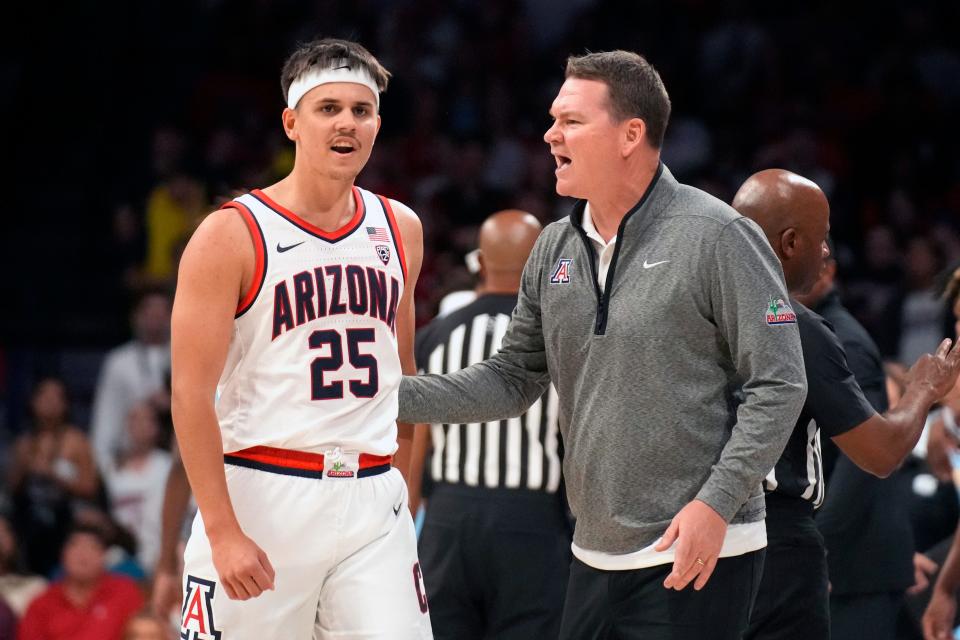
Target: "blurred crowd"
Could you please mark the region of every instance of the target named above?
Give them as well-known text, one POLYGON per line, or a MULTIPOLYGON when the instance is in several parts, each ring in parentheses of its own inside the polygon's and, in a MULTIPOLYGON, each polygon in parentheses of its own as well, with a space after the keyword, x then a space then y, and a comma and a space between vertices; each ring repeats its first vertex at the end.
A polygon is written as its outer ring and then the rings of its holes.
MULTIPOLYGON (((75 267, 93 291, 89 304, 56 308, 64 336, 51 356, 49 345, 30 343, 0 345, 0 470, 6 480, 0 493, 0 639, 13 638, 16 621, 29 630, 33 619, 55 619, 76 630, 82 617, 104 620, 105 637, 164 638, 162 621, 142 611, 159 550, 163 485, 171 462, 172 428, 169 409, 169 317, 179 254, 200 219, 238 191, 265 186, 289 172, 294 154, 280 127, 279 66, 293 43, 319 34, 350 37, 364 43, 395 74, 382 102, 383 129, 358 185, 408 203, 423 219, 426 256, 416 295, 418 324, 431 320, 445 294, 474 286, 463 257, 475 248, 476 227, 490 212, 507 207, 528 210, 546 223, 567 214, 570 204, 554 196, 553 161, 542 138, 567 54, 623 47, 645 54, 663 75, 674 106, 663 156, 675 176, 728 202, 737 186, 758 168, 783 167, 815 180, 831 198, 832 230, 844 303, 879 342, 894 390, 913 361, 955 332, 952 307, 940 294, 960 259, 960 165, 954 116, 960 103, 960 48, 955 39, 960 9, 952 3, 882 3, 883 23, 864 22, 860 10, 825 2, 765 8, 752 3, 685 0, 675 3, 523 0, 250 2, 209 1, 178 6, 175 20, 157 3, 146 3, 133 28, 147 31, 151 17, 178 31, 148 52, 116 50, 133 61, 112 61, 114 72, 138 63, 166 82, 162 91, 130 82, 136 125, 103 143, 114 150, 113 183, 88 216, 96 255, 75 267)), ((911 515, 920 552, 953 533, 958 501, 945 453, 928 466, 923 445, 910 467, 915 499, 911 515)))

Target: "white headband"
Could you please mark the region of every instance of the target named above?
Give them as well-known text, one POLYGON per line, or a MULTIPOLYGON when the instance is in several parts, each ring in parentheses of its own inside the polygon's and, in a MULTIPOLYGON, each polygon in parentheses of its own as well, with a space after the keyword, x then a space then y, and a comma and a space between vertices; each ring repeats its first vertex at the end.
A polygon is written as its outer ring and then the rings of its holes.
POLYGON ((290 109, 295 108, 304 95, 315 87, 325 84, 342 82, 359 84, 368 87, 374 95, 377 109, 379 109, 379 92, 376 82, 366 68, 358 65, 352 68, 347 60, 337 61, 334 67, 321 69, 315 68, 309 70, 294 80, 289 87, 287 98, 287 104, 290 109))

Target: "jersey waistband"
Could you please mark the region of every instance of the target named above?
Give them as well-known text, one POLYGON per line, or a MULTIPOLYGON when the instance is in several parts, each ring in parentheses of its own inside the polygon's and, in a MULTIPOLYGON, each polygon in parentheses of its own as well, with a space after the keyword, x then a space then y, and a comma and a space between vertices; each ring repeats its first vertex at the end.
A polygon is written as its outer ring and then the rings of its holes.
POLYGON ((383 456, 364 453, 343 451, 338 447, 322 454, 262 446, 257 446, 224 454, 224 463, 278 474, 317 479, 325 477, 343 479, 370 477, 389 471, 392 467, 392 456, 383 456))

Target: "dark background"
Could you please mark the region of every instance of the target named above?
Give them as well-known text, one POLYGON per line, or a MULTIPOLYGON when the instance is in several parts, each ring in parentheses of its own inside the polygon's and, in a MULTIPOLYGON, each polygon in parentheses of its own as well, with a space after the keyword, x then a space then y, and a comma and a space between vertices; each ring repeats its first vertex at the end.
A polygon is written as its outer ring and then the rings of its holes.
POLYGON ((663 157, 678 178, 728 201, 750 172, 778 165, 817 181, 829 195, 847 303, 895 359, 902 323, 889 312, 907 294, 934 286, 930 275, 960 259, 960 160, 956 120, 960 109, 960 2, 784 3, 686 1, 674 2, 428 1, 270 2, 210 0, 148 2, 24 3, 5 11, 0 128, 8 175, 0 245, 4 275, 0 319, 0 427, 17 430, 26 389, 40 374, 59 373, 76 389, 80 418, 104 351, 128 338, 128 305, 138 286, 123 274, 136 273, 151 244, 145 221, 151 192, 174 179, 187 180, 202 192, 207 212, 230 190, 265 186, 281 175, 291 149, 280 129, 279 67, 296 42, 322 35, 354 38, 366 45, 395 75, 382 101, 383 128, 372 161, 357 183, 408 203, 423 217, 426 234, 426 262, 418 293, 419 321, 429 320, 444 292, 471 284, 461 255, 473 248, 475 225, 496 208, 519 205, 547 221, 563 215, 569 205, 553 196, 553 163, 541 139, 568 54, 624 47, 644 54, 661 72, 674 106, 663 157), (124 206, 135 230, 118 234, 118 208, 124 206))

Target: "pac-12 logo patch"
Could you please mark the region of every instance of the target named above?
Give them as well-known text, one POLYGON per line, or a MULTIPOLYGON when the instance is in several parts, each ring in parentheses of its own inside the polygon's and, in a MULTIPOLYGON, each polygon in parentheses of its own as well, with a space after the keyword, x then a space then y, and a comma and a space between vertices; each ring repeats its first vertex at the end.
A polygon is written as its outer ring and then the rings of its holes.
POLYGON ((389 263, 391 255, 390 248, 384 245, 376 245, 376 250, 379 257, 385 266, 389 263))
POLYGON ((788 324, 794 324, 798 321, 795 313, 786 301, 782 298, 770 296, 766 313, 766 321, 769 326, 788 324))
POLYGON ((565 258, 560 258, 554 268, 549 282, 553 284, 570 283, 570 267, 573 259, 565 258))
POLYGON ((181 640, 221 640, 221 632, 215 628, 212 603, 216 587, 216 582, 187 575, 184 603, 182 610, 180 636, 181 640))

